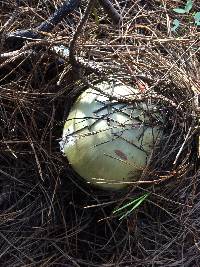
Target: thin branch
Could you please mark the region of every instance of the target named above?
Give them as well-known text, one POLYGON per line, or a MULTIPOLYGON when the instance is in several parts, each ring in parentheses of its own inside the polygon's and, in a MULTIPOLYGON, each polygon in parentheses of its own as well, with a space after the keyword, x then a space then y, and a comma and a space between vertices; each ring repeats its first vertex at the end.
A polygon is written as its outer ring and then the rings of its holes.
MULTIPOLYGON (((47 20, 43 22, 37 27, 33 29, 20 30, 13 32, 8 33, 6 37, 6 41, 7 43, 12 41, 14 44, 16 39, 18 40, 17 47, 15 46, 16 49, 21 47, 23 44, 24 39, 36 39, 41 38, 40 33, 41 32, 48 32, 52 31, 55 26, 59 23, 69 14, 74 11, 75 8, 80 4, 80 0, 67 0, 55 11, 53 15, 50 16, 47 20), (21 42, 18 41, 21 40, 21 42)), ((115 24, 119 23, 120 22, 122 18, 113 6, 111 2, 108 0, 99 0, 100 5, 101 4, 105 11, 115 24)))
POLYGON ((39 33, 41 31, 45 32, 49 32, 60 22, 79 5, 80 1, 81 0, 68 0, 63 3, 63 5, 58 8, 50 18, 43 22, 37 27, 33 29, 21 30, 16 31, 14 32, 10 32, 6 37, 6 41, 7 43, 11 41, 11 39, 13 43, 17 39, 18 41, 22 39, 22 43, 19 43, 18 48, 23 45, 23 39, 37 39, 41 37, 39 33))
POLYGON ((98 0, 100 4, 103 8, 104 10, 108 15, 111 19, 114 24, 116 24, 120 23, 121 20, 122 22, 122 17, 117 11, 114 7, 112 3, 108 0, 98 0))
POLYGON ((80 4, 80 0, 67 0, 69 1, 65 1, 63 5, 55 11, 53 15, 47 20, 44 22, 38 27, 37 28, 38 31, 49 32, 60 22, 70 13, 80 4))
POLYGON ((70 40, 69 49, 69 61, 74 69, 75 73, 76 72, 78 65, 78 64, 75 57, 75 45, 78 38, 81 32, 83 27, 87 20, 94 5, 96 1, 97 0, 89 0, 89 1, 84 14, 81 20, 78 25, 76 30, 71 41, 70 40))

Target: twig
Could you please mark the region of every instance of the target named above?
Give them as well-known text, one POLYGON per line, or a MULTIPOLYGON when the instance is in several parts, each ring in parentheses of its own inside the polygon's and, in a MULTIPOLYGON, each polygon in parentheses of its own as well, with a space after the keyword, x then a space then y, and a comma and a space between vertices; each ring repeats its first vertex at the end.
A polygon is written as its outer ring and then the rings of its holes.
MULTIPOLYGON (((11 41, 14 43, 16 39, 21 40, 22 40, 22 42, 17 45, 16 49, 23 45, 23 38, 24 39, 37 39, 41 37, 39 32, 49 32, 60 22, 80 4, 80 0, 68 0, 63 3, 63 5, 58 8, 47 20, 43 22, 37 27, 33 29, 19 30, 14 32, 10 32, 6 37, 6 41, 7 43, 11 41)), ((99 0, 100 5, 101 4, 105 11, 116 25, 118 23, 120 22, 122 18, 113 6, 111 2, 108 0, 99 0)))
POLYGON ((60 22, 61 22, 64 17, 70 13, 79 5, 80 1, 81 0, 68 0, 64 2, 64 4, 57 9, 52 16, 45 21, 43 22, 37 27, 32 30, 32 29, 23 30, 19 30, 14 32, 10 32, 6 37, 6 41, 8 42, 11 40, 15 41, 15 39, 35 39, 40 38, 40 36, 39 32, 49 32, 60 22))
POLYGON ((79 35, 80 35, 81 32, 83 27, 89 16, 90 12, 94 5, 96 0, 89 0, 89 1, 84 14, 81 20, 78 25, 76 30, 71 41, 70 40, 69 49, 69 62, 71 63, 74 75, 77 72, 78 64, 75 57, 75 45, 79 35))
POLYGON ((122 17, 113 6, 113 4, 108 0, 98 0, 100 4, 103 8, 105 12, 106 12, 113 22, 114 24, 118 24, 121 20, 122 22, 122 17))
MULTIPOLYGON (((52 30, 65 16, 71 12, 77 7, 81 0, 69 0, 64 2, 64 4, 56 11, 55 11, 53 15, 39 26, 33 29, 21 30, 9 33, 6 38, 6 42, 11 41, 18 47, 23 46, 23 39, 28 40, 27 39, 31 40, 40 38, 40 32, 48 32, 52 30), (16 38, 19 43, 15 42, 16 38)), ((95 0, 90 0, 87 6, 83 17, 78 25, 71 42, 69 46, 69 59, 75 74, 77 71, 77 79, 79 75, 79 68, 80 64, 76 61, 75 54, 75 45, 78 38, 84 25, 87 20, 91 10, 95 4, 95 0)), ((119 23, 121 17, 113 6, 109 0, 98 0, 104 9, 110 17, 114 23, 119 23)), ((4 57, 19 56, 18 51, 14 51, 8 54, 1 54, 1 58, 4 57)), ((28 53, 24 52, 22 53, 28 53)))
POLYGON ((8 52, 1 54, 0 55, 0 59, 3 58, 3 59, 16 57, 28 54, 32 54, 33 52, 33 50, 25 50, 24 52, 24 48, 22 52, 22 49, 19 50, 15 50, 15 51, 8 52))
POLYGON ((175 161, 174 160, 173 165, 175 165, 176 164, 181 153, 185 145, 188 140, 188 138, 191 132, 192 128, 190 127, 184 141, 179 151, 176 156, 175 161))
POLYGON ((38 31, 49 32, 60 22, 70 13, 79 5, 80 1, 81 0, 67 0, 69 1, 65 1, 63 5, 57 10, 54 13, 49 19, 44 22, 38 27, 37 28, 38 31))

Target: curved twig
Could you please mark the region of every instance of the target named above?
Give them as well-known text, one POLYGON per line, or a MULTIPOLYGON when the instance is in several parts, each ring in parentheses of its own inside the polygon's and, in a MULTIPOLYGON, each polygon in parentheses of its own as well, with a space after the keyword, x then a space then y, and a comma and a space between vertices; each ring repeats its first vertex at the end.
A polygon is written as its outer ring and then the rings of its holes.
POLYGON ((75 57, 75 44, 77 40, 79 35, 80 35, 82 29, 89 16, 90 12, 94 5, 96 0, 89 0, 89 1, 84 14, 81 20, 78 25, 76 30, 71 41, 70 40, 69 49, 69 60, 72 66, 73 67, 77 67, 77 63, 75 57))
POLYGON ((56 10, 52 16, 45 21, 38 27, 37 28, 38 31, 49 32, 60 22, 70 13, 80 4, 80 0, 67 0, 69 1, 65 1, 63 5, 58 9, 56 10))
MULTIPOLYGON (((39 32, 49 32, 70 13, 80 4, 80 0, 67 0, 55 11, 53 15, 50 16, 47 20, 43 22, 37 27, 33 29, 21 30, 20 30, 13 32, 8 33, 6 37, 6 41, 9 42, 10 40, 21 39, 23 42, 23 39, 34 39, 41 38, 39 32)), ((120 22, 122 18, 113 6, 111 2, 108 0, 99 0, 100 6, 101 4, 104 10, 116 25, 118 23, 120 22)), ((18 49, 21 44, 21 42, 18 46, 18 49)))
POLYGON ((113 6, 112 3, 108 0, 98 0, 101 6, 102 6, 104 10, 108 15, 114 24, 116 24, 120 23, 121 20, 122 22, 122 17, 113 6))
MULTIPOLYGON (((55 11, 53 15, 49 17, 46 21, 42 22, 39 26, 33 29, 21 30, 20 30, 13 32, 8 33, 6 37, 6 41, 8 42, 12 40, 13 41, 18 40, 22 40, 22 45, 23 43, 23 39, 34 39, 41 38, 39 32, 50 32, 58 23, 62 21, 64 17, 70 13, 79 5, 80 1, 81 0, 68 0, 64 2, 62 6, 61 6, 55 11)), ((21 44, 21 42, 18 46, 18 49, 21 44)))

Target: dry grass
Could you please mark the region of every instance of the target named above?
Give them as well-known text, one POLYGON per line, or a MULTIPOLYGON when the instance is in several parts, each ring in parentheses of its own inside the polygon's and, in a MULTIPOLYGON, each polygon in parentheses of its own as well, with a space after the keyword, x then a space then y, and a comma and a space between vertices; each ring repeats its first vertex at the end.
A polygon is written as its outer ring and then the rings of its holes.
MULTIPOLYGON (((175 266, 195 267, 200 266, 200 221, 199 182, 200 174, 196 140, 198 133, 198 124, 196 98, 200 84, 200 31, 188 22, 188 16, 180 16, 182 26, 176 34, 170 31, 170 21, 178 17, 171 9, 177 6, 177 1, 131 1, 113 1, 117 10, 123 18, 120 26, 114 26, 99 5, 96 10, 98 21, 93 14, 85 24, 75 44, 75 52, 81 63, 78 75, 78 80, 74 81, 69 63, 64 57, 57 54, 51 49, 53 45, 60 44, 68 46, 86 5, 86 1, 49 33, 44 34, 44 39, 30 41, 17 48, 17 43, 6 42, 6 34, 17 29, 26 29, 36 27, 51 14, 62 1, 18 1, 22 4, 17 8, 15 0, 0 1, 1 37, 1 53, 9 53, 0 58, 0 174, 0 266, 7 266, 123 266, 175 266), (146 173, 143 178, 150 183, 146 185, 139 184, 125 192, 107 192, 86 186, 70 168, 60 152, 58 142, 62 135, 63 124, 72 102, 87 83, 93 83, 108 76, 110 73, 124 82, 133 85, 138 84, 157 92, 155 101, 162 107, 162 112, 167 116, 167 123, 164 127, 165 138, 151 165, 152 172, 146 173), (112 216, 113 208, 138 194, 145 191, 152 192, 151 197, 132 216, 121 222, 112 216)), ((198 11, 200 3, 196 0, 192 9, 198 11)))

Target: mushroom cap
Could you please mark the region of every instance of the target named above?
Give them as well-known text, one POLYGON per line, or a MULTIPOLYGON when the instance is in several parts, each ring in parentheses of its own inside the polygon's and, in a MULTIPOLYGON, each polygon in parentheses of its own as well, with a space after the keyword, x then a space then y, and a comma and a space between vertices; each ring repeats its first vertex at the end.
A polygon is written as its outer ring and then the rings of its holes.
POLYGON ((146 167, 149 157, 157 138, 161 136, 162 131, 160 126, 156 126, 156 122, 161 120, 155 105, 134 101, 138 96, 138 91, 132 87, 119 84, 114 86, 107 82, 102 82, 93 88, 89 88, 81 94, 73 105, 64 126, 63 135, 61 144, 64 154, 75 171, 87 181, 87 182, 105 189, 122 189, 132 182, 140 179, 143 169, 146 167), (153 120, 154 126, 151 125, 153 120))

